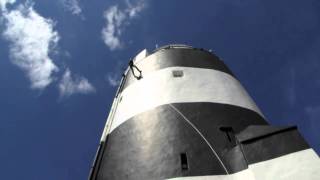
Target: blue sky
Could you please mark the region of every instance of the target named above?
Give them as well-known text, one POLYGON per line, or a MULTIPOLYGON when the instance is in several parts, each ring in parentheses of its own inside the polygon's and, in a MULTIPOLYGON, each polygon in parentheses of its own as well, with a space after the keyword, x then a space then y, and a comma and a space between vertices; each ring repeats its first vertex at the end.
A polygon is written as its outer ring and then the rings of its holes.
POLYGON ((82 0, 0 0, 0 109, 0 179, 65 180, 82 180, 86 179, 96 150, 115 91, 117 82, 129 59, 145 48, 152 50, 156 47, 172 43, 181 43, 213 50, 230 68, 245 87, 264 113, 270 123, 276 125, 297 125, 301 133, 315 150, 320 154, 320 32, 320 2, 316 0, 301 1, 297 0, 269 1, 246 1, 204 0, 200 1, 172 0, 155 1, 147 0, 92 0, 88 1, 82 0))

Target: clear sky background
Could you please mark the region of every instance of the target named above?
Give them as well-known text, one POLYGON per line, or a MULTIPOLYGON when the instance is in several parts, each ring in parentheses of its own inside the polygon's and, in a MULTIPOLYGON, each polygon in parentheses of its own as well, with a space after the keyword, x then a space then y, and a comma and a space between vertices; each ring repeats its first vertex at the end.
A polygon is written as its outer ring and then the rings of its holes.
POLYGON ((157 47, 171 43, 181 43, 201 48, 212 49, 230 68, 245 87, 261 109, 270 123, 276 125, 297 125, 301 133, 315 150, 320 154, 320 0, 283 0, 279 1, 239 0, 234 1, 218 0, 153 0, 26 0, 0 0, 0 157, 0 179, 9 180, 86 180, 89 172, 119 79, 130 58, 134 57, 139 51, 145 48, 152 50, 157 47))

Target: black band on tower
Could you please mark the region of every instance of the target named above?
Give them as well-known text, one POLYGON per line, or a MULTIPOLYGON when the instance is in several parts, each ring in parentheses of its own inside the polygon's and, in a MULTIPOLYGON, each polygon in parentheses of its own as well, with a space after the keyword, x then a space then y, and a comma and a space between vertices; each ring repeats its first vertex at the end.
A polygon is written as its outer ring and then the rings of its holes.
MULTIPOLYGON (((197 49, 186 49, 180 48, 178 49, 174 48, 169 49, 164 49, 157 51, 153 54, 152 54, 147 57, 141 62, 135 64, 142 72, 144 74, 150 73, 159 70, 170 67, 188 67, 201 68, 217 70, 228 74, 234 76, 227 66, 216 56, 209 52, 197 49)), ((124 89, 131 84, 138 80, 131 74, 133 73, 128 73, 126 77, 126 81, 125 81, 123 89, 124 89)))

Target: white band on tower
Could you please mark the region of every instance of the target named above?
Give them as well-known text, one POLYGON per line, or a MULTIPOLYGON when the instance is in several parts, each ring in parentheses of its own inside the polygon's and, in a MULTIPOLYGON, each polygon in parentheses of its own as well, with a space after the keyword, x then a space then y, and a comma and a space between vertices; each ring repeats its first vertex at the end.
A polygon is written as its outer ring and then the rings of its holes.
POLYGON ((226 73, 211 69, 184 67, 171 67, 162 69, 146 75, 140 80, 132 84, 123 90, 120 96, 120 100, 111 127, 110 133, 116 128, 127 120, 136 115, 154 108, 161 105, 174 103, 207 102, 226 104, 237 106, 251 110, 263 116, 261 112, 254 102, 242 86, 237 79, 226 73), (172 72, 176 70, 183 71, 183 77, 173 77, 172 72))

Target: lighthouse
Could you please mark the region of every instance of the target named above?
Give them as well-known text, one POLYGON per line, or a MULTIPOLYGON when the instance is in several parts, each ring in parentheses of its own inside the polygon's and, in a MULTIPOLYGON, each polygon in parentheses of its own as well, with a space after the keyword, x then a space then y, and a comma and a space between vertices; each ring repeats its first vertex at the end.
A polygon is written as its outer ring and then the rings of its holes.
POLYGON ((278 180, 299 180, 303 179, 314 180, 320 179, 320 163, 318 155, 309 146, 300 134, 296 126, 274 126, 269 124, 261 111, 232 72, 215 54, 206 50, 185 45, 174 44, 161 47, 149 53, 147 50, 143 50, 130 61, 128 67, 124 73, 113 102, 89 176, 89 180, 120 180, 124 179, 141 180, 157 179, 224 180, 278 180))

